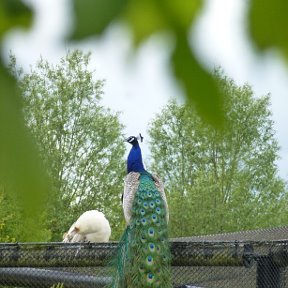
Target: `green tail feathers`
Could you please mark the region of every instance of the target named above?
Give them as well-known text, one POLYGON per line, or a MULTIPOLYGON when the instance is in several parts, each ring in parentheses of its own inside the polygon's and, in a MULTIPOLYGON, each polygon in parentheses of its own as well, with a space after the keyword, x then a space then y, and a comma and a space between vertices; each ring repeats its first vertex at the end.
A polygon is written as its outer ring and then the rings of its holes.
POLYGON ((170 262, 171 258, 168 237, 168 231, 166 217, 166 211, 163 200, 159 193, 151 176, 149 173, 141 173, 139 184, 132 206, 132 215, 130 224, 126 229, 119 244, 117 258, 117 272, 114 276, 114 280, 112 286, 114 288, 126 288, 163 287, 167 288, 172 287, 171 283, 170 262))
POLYGON ((131 229, 131 237, 130 241, 131 245, 130 249, 131 265, 130 271, 131 275, 131 285, 127 287, 169 287, 169 285, 163 285, 170 283, 170 275, 169 271, 170 261, 170 252, 168 240, 168 232, 166 218, 166 213, 163 201, 158 190, 157 190, 154 182, 150 175, 142 174, 140 177, 140 182, 134 201, 132 208, 131 229))

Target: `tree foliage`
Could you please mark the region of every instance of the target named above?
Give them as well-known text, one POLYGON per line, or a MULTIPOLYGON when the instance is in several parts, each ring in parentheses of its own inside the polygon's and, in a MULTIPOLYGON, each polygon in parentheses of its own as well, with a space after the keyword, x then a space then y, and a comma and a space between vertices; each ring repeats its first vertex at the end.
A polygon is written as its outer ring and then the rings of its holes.
POLYGON ((97 209, 104 212, 114 228, 116 234, 121 215, 120 194, 122 190, 122 180, 125 169, 123 160, 124 148, 124 141, 121 133, 123 127, 119 120, 118 114, 111 111, 101 106, 100 100, 102 95, 103 81, 93 79, 93 73, 88 68, 90 61, 90 54, 84 54, 77 50, 67 54, 58 65, 54 66, 42 59, 37 64, 28 74, 16 68, 15 58, 11 61, 14 73, 18 75, 20 88, 22 92, 24 103, 23 108, 25 122, 36 142, 43 162, 49 167, 48 173, 51 180, 51 194, 53 198, 48 215, 50 219, 50 229, 52 233, 52 239, 58 239, 85 210, 97 209))
MULTIPOLYGON (((11 226, 7 225, 7 224, 11 218, 15 216, 13 213, 13 210, 8 208, 7 206, 7 202, 5 198, 4 188, 1 184, 0 189, 0 208, 1 206, 0 213, 0 242, 11 242, 15 241, 15 239, 9 236, 12 234, 10 232, 11 226)), ((8 202, 8 205, 12 203, 10 202, 8 202)), ((12 229, 15 228, 14 226, 12 229)))
POLYGON ((192 108, 185 105, 177 105, 174 100, 162 110, 150 125, 151 149, 153 162, 152 168, 164 178, 170 208, 172 236, 187 236, 259 228, 287 224, 286 209, 286 203, 287 198, 284 181, 277 176, 277 167, 275 162, 279 148, 274 136, 273 123, 269 106, 269 95, 257 98, 253 95, 253 91, 248 84, 238 88, 232 80, 223 77, 217 72, 216 77, 225 97, 224 113, 228 120, 223 130, 218 130, 204 122, 192 108))

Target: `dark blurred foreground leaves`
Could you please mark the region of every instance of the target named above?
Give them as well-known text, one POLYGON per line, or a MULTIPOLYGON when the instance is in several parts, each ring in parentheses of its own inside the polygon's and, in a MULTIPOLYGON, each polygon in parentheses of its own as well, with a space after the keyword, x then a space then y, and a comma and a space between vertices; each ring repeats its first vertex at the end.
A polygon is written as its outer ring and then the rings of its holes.
POLYGON ((288 7, 288 1, 284 0, 277 0, 273 1, 265 0, 254 0, 250 2, 249 19, 249 28, 252 40, 257 46, 261 51, 271 48, 275 48, 279 51, 281 51, 288 61, 288 19, 287 15, 288 7))
POLYGON ((1 85, 0 110, 0 174, 1 184, 5 185, 6 191, 12 195, 14 200, 19 206, 23 214, 22 221, 19 225, 22 237, 21 241, 31 241, 36 239, 40 240, 36 234, 41 231, 41 223, 38 216, 43 212, 44 206, 48 196, 48 182, 43 169, 41 165, 35 148, 33 145, 28 132, 25 128, 21 108, 21 99, 16 88, 15 81, 12 77, 0 64, 0 81, 5 85, 1 85))
MULTIPOLYGON (((223 104, 223 96, 212 78, 211 73, 205 70, 199 63, 194 55, 194 51, 189 45, 188 39, 190 34, 190 30, 194 23, 204 3, 204 0, 194 0, 196 1, 184 0, 177 1, 171 0, 111 0, 107 1, 79 0, 73 0, 75 17, 74 26, 74 32, 72 32, 72 39, 80 39, 88 36, 99 35, 112 23, 116 21, 122 21, 130 27, 133 34, 135 44, 138 45, 149 38, 152 34, 163 32, 170 33, 175 38, 175 46, 171 56, 171 65, 175 78, 183 89, 187 98, 188 102, 194 104, 200 116, 215 127, 222 127, 225 120, 223 114, 221 107, 223 104)), ((265 0, 252 0, 247 3, 249 11, 248 16, 248 22, 249 32, 252 38, 251 41, 256 43, 257 47, 262 50, 271 48, 277 48, 288 58, 288 31, 287 29, 288 19, 286 15, 288 10, 288 2, 285 0, 277 0, 273 1, 265 0)))
POLYGON ((222 126, 224 119, 221 110, 222 100, 222 96, 213 78, 198 62, 189 44, 190 27, 196 18, 202 6, 202 0, 193 1, 183 0, 179 1, 169 0, 156 1, 152 0, 111 0, 107 1, 79 0, 73 0, 75 17, 74 32, 71 37, 77 40, 89 36, 102 33, 107 26, 116 20, 122 20, 131 28, 133 35, 135 45, 139 45, 154 33, 163 32, 170 33, 174 38, 175 42, 175 46, 171 56, 171 64, 174 75, 179 85, 183 90, 189 102, 195 105, 199 113, 205 120, 218 128, 222 126))
POLYGON ((10 29, 16 26, 29 27, 31 23, 32 17, 32 11, 22 2, 18 0, 1 0, 0 3, 0 37, 2 38, 5 33, 10 29))
MULTIPOLYGON (((17 88, 16 81, 8 72, 0 59, 0 81, 1 85, 0 104, 0 177, 1 185, 5 185, 5 191, 8 192, 17 204, 22 215, 19 225, 19 229, 22 236, 20 241, 40 241, 42 233, 42 224, 38 217, 43 214, 46 200, 49 196, 48 181, 46 177, 41 163, 38 158, 38 154, 24 125, 24 119, 22 113, 22 102, 17 88)), ((5 32, 16 26, 29 27, 32 21, 32 11, 20 1, 16 0, 4 0, 0 2, 0 35, 2 39, 5 32)))

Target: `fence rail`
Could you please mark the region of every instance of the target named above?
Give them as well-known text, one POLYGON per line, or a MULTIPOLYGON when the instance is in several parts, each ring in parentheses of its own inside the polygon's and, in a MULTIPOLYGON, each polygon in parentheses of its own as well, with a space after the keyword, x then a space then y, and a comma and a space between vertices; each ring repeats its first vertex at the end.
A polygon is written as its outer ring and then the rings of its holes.
MULTIPOLYGON (((113 254, 117 246, 117 243, 105 243, 101 244, 97 243, 64 243, 28 243, 0 244, 0 267, 67 267, 71 266, 84 267, 91 267, 104 266, 109 256, 113 254)), ((249 266, 253 255, 253 248, 250 243, 228 242, 171 242, 172 260, 172 266, 249 266)))
MULTIPOLYGON (((288 287, 288 240, 256 241, 220 241, 216 240, 202 241, 171 241, 173 283, 175 287, 190 287, 185 285, 189 284, 193 287, 214 288, 236 287, 279 288, 288 287)), ((50 287, 56 283, 64 283, 64 288, 78 288, 103 287, 111 281, 111 269, 106 265, 108 260, 116 250, 117 242, 109 243, 13 243, 0 243, 0 286, 35 287, 50 287)))

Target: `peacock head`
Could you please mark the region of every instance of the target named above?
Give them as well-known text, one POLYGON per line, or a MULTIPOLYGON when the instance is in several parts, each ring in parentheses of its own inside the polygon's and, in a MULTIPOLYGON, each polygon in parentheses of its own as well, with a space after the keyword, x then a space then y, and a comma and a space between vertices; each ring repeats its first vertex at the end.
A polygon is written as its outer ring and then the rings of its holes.
POLYGON ((127 160, 127 171, 128 173, 133 172, 141 172, 145 171, 142 159, 142 155, 140 147, 138 141, 139 139, 142 143, 143 138, 141 135, 140 133, 138 137, 132 136, 129 137, 125 140, 132 145, 132 147, 129 153, 127 160))
POLYGON ((138 144, 138 139, 141 143, 142 142, 144 137, 140 134, 142 133, 139 133, 139 136, 135 137, 137 136, 131 136, 127 138, 126 137, 126 141, 132 145, 133 145, 133 146, 138 144))

